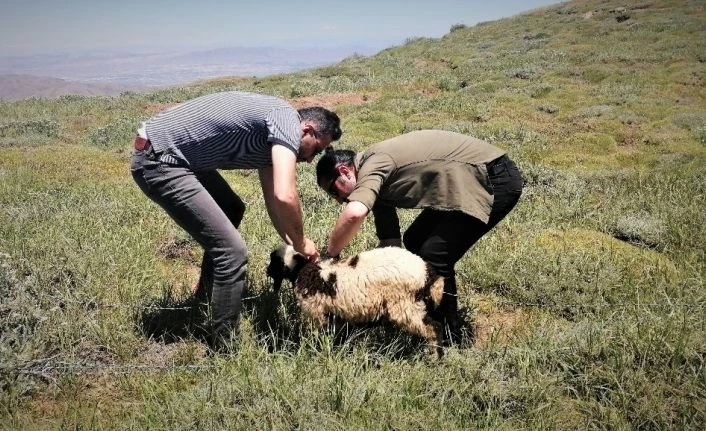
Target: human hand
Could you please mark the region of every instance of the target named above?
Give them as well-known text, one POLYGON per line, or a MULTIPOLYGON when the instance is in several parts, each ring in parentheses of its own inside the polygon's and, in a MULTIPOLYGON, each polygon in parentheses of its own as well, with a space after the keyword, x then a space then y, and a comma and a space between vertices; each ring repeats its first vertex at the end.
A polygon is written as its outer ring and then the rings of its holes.
POLYGON ((316 246, 313 241, 305 237, 300 249, 295 248, 296 251, 303 255, 311 262, 315 262, 319 260, 319 253, 316 246))
POLYGON ((320 258, 323 260, 331 259, 336 261, 340 259, 340 254, 338 255, 333 255, 329 254, 328 249, 321 254, 320 258))

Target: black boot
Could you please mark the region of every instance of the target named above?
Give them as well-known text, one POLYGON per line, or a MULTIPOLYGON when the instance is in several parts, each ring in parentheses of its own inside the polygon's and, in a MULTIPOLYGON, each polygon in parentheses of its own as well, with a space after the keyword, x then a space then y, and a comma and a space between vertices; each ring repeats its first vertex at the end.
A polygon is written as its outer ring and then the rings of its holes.
POLYGON ((441 323, 446 340, 452 344, 457 344, 460 342, 461 326, 458 315, 458 304, 457 289, 455 277, 446 277, 444 283, 444 293, 440 304, 432 314, 433 318, 441 323))

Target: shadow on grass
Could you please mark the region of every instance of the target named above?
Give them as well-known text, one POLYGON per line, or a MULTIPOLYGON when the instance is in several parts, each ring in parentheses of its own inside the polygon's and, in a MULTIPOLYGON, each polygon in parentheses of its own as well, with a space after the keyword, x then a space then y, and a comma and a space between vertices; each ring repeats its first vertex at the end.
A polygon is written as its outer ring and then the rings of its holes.
MULTIPOLYGON (((370 323, 349 323, 331 316, 326 328, 318 328, 311 324, 300 312, 290 284, 286 281, 280 291, 275 293, 270 282, 266 282, 259 286, 261 293, 251 301, 244 301, 244 312, 246 312, 260 343, 266 346, 269 352, 286 351, 296 351, 304 344, 316 350, 323 349, 321 343, 328 339, 334 347, 344 349, 362 345, 369 349, 371 353, 394 359, 409 359, 424 355, 427 340, 410 334, 387 320, 370 323)), ((470 311, 462 308, 459 312, 459 326, 453 329, 445 327, 445 340, 444 345, 462 348, 471 347, 475 341, 475 329, 469 317, 470 311)))
MULTIPOLYGON (((364 345, 373 355, 396 359, 413 359, 424 355, 426 343, 423 338, 409 334, 387 320, 378 322, 353 324, 331 317, 326 328, 317 328, 302 316, 290 286, 286 284, 279 292, 275 292, 270 282, 254 286, 259 293, 253 296, 253 290, 247 289, 243 294, 242 316, 250 322, 258 343, 266 347, 269 352, 296 352, 304 345, 315 350, 324 350, 326 342, 339 349, 350 349, 364 345)), ((146 303, 136 317, 138 328, 146 337, 166 344, 179 342, 185 339, 195 339, 208 345, 209 325, 208 295, 203 291, 183 299, 177 299, 169 290, 161 298, 151 303, 146 303)), ((467 317, 467 310, 460 310, 461 326, 454 331, 445 327, 446 346, 468 347, 473 345, 475 339, 473 326, 467 317)))
MULTIPOLYGON (((166 290, 161 298, 144 304, 135 317, 137 329, 146 337, 166 344, 179 342, 185 339, 195 339, 209 346, 210 336, 210 306, 209 308, 211 285, 208 279, 207 287, 196 292, 185 298, 176 298, 171 290, 166 290)), ((246 289, 243 293, 243 305, 241 314, 245 316, 256 315, 253 310, 253 301, 249 300, 251 292, 246 289)), ((263 326, 260 322, 255 326, 263 326)))
POLYGON ((208 338, 208 299, 203 295, 193 295, 185 299, 179 300, 173 297, 172 293, 168 291, 161 298, 151 303, 144 304, 143 308, 135 319, 138 325, 138 329, 148 338, 157 340, 166 344, 178 342, 186 338, 193 338, 207 344, 208 338))

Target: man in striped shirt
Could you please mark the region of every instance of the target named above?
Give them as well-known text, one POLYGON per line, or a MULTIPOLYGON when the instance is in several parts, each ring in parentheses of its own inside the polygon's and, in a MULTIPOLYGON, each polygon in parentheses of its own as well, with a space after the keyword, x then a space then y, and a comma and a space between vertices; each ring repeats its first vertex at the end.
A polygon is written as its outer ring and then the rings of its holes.
POLYGON ((300 199, 296 184, 296 162, 308 162, 341 136, 340 121, 336 114, 321 107, 315 107, 296 110, 284 100, 274 97, 238 91, 229 91, 198 97, 157 114, 142 125, 138 132, 131 164, 132 177, 147 196, 161 206, 172 219, 192 236, 204 249, 199 286, 206 286, 212 280, 211 299, 212 317, 211 346, 216 349, 227 348, 233 330, 238 328, 242 294, 246 277, 247 250, 238 228, 245 210, 245 204, 216 170, 221 169, 257 169, 268 213, 276 230, 282 239, 311 260, 318 260, 319 252, 313 242, 304 235, 300 199))

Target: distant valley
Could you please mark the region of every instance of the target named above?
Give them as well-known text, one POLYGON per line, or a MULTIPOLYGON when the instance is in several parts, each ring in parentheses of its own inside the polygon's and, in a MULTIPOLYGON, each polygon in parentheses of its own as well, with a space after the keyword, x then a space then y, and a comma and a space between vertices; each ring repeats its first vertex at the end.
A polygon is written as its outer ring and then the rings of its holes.
POLYGON ((60 54, 0 57, 0 99, 10 101, 36 97, 52 98, 68 94, 91 95, 114 95, 126 91, 143 91, 153 88, 186 84, 199 80, 227 76, 263 76, 281 73, 287 73, 323 65, 336 63, 351 55, 369 55, 377 52, 374 48, 356 47, 296 49, 274 48, 233 47, 201 51, 161 53, 96 52, 79 54, 60 54))
POLYGON ((54 98, 66 95, 99 96, 108 96, 117 95, 125 91, 141 91, 147 89, 143 87, 115 84, 95 84, 71 81, 58 78, 28 75, 13 75, 0 75, 0 99, 8 101, 14 101, 32 98, 54 98))

